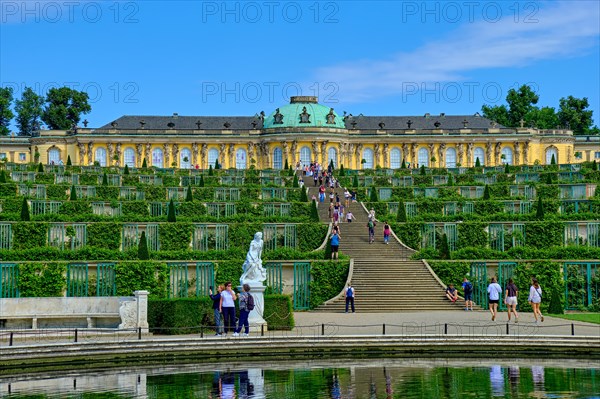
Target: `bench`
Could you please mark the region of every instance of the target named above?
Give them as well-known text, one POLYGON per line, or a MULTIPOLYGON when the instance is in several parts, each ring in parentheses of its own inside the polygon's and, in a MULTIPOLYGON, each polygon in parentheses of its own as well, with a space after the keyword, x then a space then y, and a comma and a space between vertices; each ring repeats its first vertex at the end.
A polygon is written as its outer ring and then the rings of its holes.
POLYGON ((27 329, 50 328, 117 328, 122 329, 137 328, 148 329, 147 318, 147 291, 136 291, 134 297, 60 297, 38 298, 0 298, 0 328, 22 328, 27 329))

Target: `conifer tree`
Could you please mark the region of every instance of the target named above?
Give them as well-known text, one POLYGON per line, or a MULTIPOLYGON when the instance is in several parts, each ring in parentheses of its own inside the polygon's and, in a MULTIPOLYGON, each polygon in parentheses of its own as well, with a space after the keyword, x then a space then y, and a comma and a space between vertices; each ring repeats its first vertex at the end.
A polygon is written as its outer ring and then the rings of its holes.
POLYGON ((199 187, 205 187, 205 183, 204 180, 203 175, 200 175, 199 187))
POLYGON ((539 220, 544 220, 544 211, 543 204, 541 196, 539 196, 538 199, 536 214, 536 219, 539 220))
POLYGON ((289 166, 287 157, 285 160, 284 169, 286 170, 290 169, 289 166))
POLYGON ((70 195, 70 201, 76 201, 77 199, 77 194, 76 189, 74 185, 72 185, 70 195))
POLYGON ((420 175, 424 175, 422 176, 426 175, 426 170, 424 165, 421 165, 420 170, 420 175))
POLYGON ((30 216, 28 204, 27 199, 24 197, 23 199, 21 213, 21 221, 30 221, 30 216))
POLYGON ((175 206, 173 200, 174 199, 171 199, 168 206, 167 222, 174 223, 176 222, 175 206))
POLYGON ((5 183, 7 182, 6 175, 5 171, 3 170, 1 170, 0 173, 0 184, 5 183))
POLYGON ((146 237, 145 230, 141 235, 138 247, 138 258, 141 260, 148 260, 149 258, 149 252, 146 237))
POLYGON ((486 183, 483 195, 483 200, 489 200, 490 198, 490 190, 488 185, 486 183))
POLYGON ((441 259, 450 259, 450 252, 448 240, 447 235, 444 233, 441 240, 440 247, 439 251, 441 259))
POLYGON ((358 176, 355 174, 353 178, 353 186, 354 188, 358 188, 359 185, 358 176))
POLYGON ((552 153, 551 162, 550 164, 552 165, 556 165, 556 161, 554 153, 553 155, 552 153))
POLYGON ((209 165, 208 177, 209 176, 213 176, 213 169, 212 165, 209 165))
POLYGON ((40 162, 38 166, 37 172, 38 171, 39 173, 43 173, 44 172, 44 168, 42 163, 40 162))
POLYGON ((192 189, 190 185, 188 185, 188 187, 186 195, 186 202, 193 202, 193 196, 192 189))
POLYGON ((294 188, 300 187, 299 186, 298 178, 296 174, 294 174, 292 186, 294 188))
POLYGON ((401 201, 399 204, 398 209, 396 220, 396 221, 401 222, 407 222, 407 216, 404 202, 401 201))
POLYGON ((299 201, 302 202, 308 202, 308 198, 307 194, 306 189, 307 188, 303 187, 300 192, 300 197, 299 201))
POLYGON ((72 162, 69 154, 67 158, 66 166, 72 166, 72 162))
POLYGON ((130 174, 129 169, 127 164, 125 164, 124 173, 124 175, 128 175, 130 174))
POLYGON ((592 164, 592 169, 593 171, 597 171, 598 169, 598 165, 595 159, 592 164))
POLYGON ((343 164, 341 164, 340 167, 339 171, 339 175, 340 177, 344 177, 345 175, 345 170, 343 164))
POLYGON ((108 173, 104 172, 102 180, 102 186, 108 186, 108 179, 107 174, 108 173))
POLYGON ((145 169, 147 168, 147 162, 146 158, 143 159, 142 168, 145 169))
POLYGON ((215 159, 214 169, 216 170, 220 169, 220 165, 218 159, 219 158, 215 159))
POLYGON ((370 192, 370 202, 377 202, 379 201, 377 193, 377 188, 374 186, 372 186, 370 192))
POLYGON ((561 300, 561 296, 558 290, 557 289, 553 289, 551 294, 549 306, 548 311, 548 313, 553 314, 564 314, 564 308, 561 300))
POLYGON ((452 174, 449 174, 447 184, 449 186, 453 186, 454 184, 454 179, 452 174))
POLYGON ((333 159, 331 159, 329 164, 328 167, 329 169, 333 171, 335 168, 333 163, 333 159))
POLYGON ((510 169, 508 163, 505 164, 504 172, 505 174, 509 174, 510 173, 510 169))
POLYGON ((406 163, 404 159, 402 160, 401 169, 406 169, 406 163))
POLYGON ((311 206, 311 220, 314 222, 319 222, 320 220, 319 214, 318 211, 317 204, 316 200, 313 200, 311 206))
POLYGON ((481 163, 479 159, 479 157, 477 157, 476 160, 475 167, 481 167, 481 163))

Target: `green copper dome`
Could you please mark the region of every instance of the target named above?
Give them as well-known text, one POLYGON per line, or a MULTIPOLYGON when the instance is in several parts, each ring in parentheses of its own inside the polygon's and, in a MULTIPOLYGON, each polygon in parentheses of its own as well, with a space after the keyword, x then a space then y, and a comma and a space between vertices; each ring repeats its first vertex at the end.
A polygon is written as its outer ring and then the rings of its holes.
POLYGON ((272 129, 296 127, 302 128, 303 127, 337 128, 346 129, 342 116, 341 118, 332 108, 321 105, 317 103, 317 97, 309 96, 296 96, 290 98, 290 104, 284 106, 277 109, 265 118, 263 126, 266 129, 272 129))

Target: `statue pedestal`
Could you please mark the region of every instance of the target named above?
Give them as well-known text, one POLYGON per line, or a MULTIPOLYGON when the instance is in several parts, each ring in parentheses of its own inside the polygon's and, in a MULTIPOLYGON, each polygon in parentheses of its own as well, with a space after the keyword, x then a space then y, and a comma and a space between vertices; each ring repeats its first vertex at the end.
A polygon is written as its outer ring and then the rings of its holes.
MULTIPOLYGON (((264 292, 266 288, 262 283, 252 282, 247 282, 250 287, 250 294, 253 296, 255 304, 255 308, 250 312, 249 319, 250 332, 261 332, 261 328, 264 324, 264 331, 267 332, 267 322, 263 319, 264 307, 264 292)), ((238 287, 239 292, 243 292, 243 286, 238 287)))

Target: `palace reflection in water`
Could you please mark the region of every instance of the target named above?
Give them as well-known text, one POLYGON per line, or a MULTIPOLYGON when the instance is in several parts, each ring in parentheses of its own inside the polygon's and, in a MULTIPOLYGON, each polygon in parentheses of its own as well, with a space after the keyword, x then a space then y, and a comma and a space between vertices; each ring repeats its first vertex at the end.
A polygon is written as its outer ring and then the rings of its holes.
POLYGON ((600 391, 600 363, 591 361, 585 364, 570 363, 565 365, 507 362, 500 364, 474 362, 470 365, 455 361, 450 362, 436 361, 432 363, 420 362, 404 365, 399 361, 392 363, 383 360, 384 366, 375 366, 376 363, 329 367, 306 364, 269 367, 227 368, 220 366, 215 370, 209 370, 209 365, 185 366, 146 370, 142 373, 125 370, 97 374, 74 374, 54 378, 20 377, 0 379, 0 398, 23 398, 27 397, 46 398, 84 397, 89 398, 201 398, 224 399, 317 399, 441 398, 597 398, 600 391))

